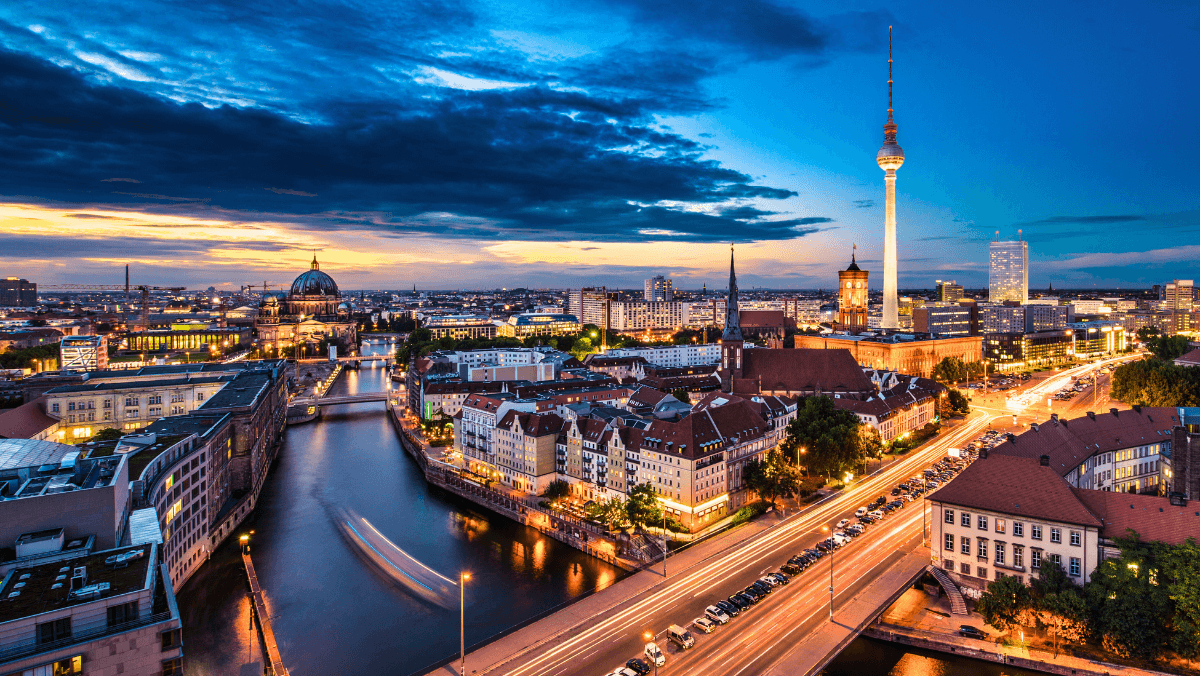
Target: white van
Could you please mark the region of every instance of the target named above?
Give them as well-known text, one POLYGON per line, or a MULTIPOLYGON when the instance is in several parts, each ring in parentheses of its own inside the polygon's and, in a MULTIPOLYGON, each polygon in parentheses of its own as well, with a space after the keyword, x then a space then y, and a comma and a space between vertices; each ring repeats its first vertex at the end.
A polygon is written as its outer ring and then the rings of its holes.
POLYGON ((677 625, 670 625, 667 630, 667 636, 669 640, 677 644, 680 648, 685 649, 692 647, 695 643, 694 638, 683 628, 677 625))
POLYGON ((835 533, 832 537, 836 545, 841 546, 847 544, 850 540, 850 538, 842 533, 835 533))
POLYGON ((655 643, 650 642, 645 645, 644 652, 644 657, 654 666, 661 666, 665 665, 665 656, 655 643))
POLYGON ((867 515, 868 511, 866 507, 860 507, 855 511, 854 516, 857 518, 861 518, 866 515, 867 515))
POLYGON ((870 512, 869 511, 868 515, 873 518, 877 520, 884 520, 884 513, 880 510, 874 510, 870 512))

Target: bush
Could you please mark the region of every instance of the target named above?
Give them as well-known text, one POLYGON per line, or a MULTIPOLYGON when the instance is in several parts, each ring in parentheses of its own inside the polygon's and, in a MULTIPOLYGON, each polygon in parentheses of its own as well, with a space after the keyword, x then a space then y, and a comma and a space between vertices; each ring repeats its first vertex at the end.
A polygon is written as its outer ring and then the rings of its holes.
POLYGON ((763 500, 743 507, 738 510, 733 516, 731 525, 736 526, 748 522, 757 517, 765 513, 771 504, 763 500))

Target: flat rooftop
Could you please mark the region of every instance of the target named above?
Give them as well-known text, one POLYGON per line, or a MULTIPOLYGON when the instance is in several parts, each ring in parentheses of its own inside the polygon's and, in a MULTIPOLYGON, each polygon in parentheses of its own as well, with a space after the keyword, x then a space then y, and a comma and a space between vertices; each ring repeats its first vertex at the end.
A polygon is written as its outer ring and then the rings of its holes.
POLYGON ((19 439, 0 439, 0 471, 11 470, 49 465, 59 465, 67 455, 77 453, 79 449, 72 446, 45 440, 19 439))
MULTIPOLYGON (((152 562, 153 544, 144 545, 113 549, 68 560, 13 570, 0 590, 0 623, 58 610, 104 598, 148 588, 148 569, 152 562), (71 596, 70 591, 73 569, 86 566, 87 572, 86 586, 108 583, 108 588, 95 594, 71 596), (136 552, 122 564, 105 563, 109 558, 128 552, 136 552), (13 592, 19 592, 18 596, 10 598, 13 592)), ((139 613, 143 615, 151 613, 151 608, 140 608, 139 613)))

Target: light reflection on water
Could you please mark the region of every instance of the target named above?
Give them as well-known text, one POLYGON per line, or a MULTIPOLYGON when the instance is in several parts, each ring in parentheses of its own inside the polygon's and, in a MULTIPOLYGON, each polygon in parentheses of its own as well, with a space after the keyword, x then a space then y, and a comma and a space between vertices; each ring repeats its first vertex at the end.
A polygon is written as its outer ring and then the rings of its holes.
MULTIPOLYGON (((452 579, 465 570, 473 575, 466 587, 466 638, 469 645, 522 622, 599 585, 612 585, 621 571, 550 538, 427 485, 413 461, 404 452, 379 402, 329 408, 317 422, 291 427, 256 510, 242 527, 258 531, 251 546, 259 578, 269 598, 273 628, 286 665, 312 676, 354 673, 406 674, 458 651, 458 610, 434 607, 383 581, 347 547, 325 514, 324 504, 348 507, 362 514, 390 540, 423 563, 452 579)), ((260 648, 250 640, 246 584, 235 541, 221 546, 177 596, 184 622, 185 668, 189 676, 249 676, 262 673, 260 648)), ((387 370, 365 367, 359 371, 347 370, 332 389, 331 395, 385 390, 387 370)))
POLYGON ((866 638, 859 638, 853 642, 822 672, 822 676, 1038 676, 1040 673, 984 661, 974 660, 938 652, 915 649, 888 642, 866 638))

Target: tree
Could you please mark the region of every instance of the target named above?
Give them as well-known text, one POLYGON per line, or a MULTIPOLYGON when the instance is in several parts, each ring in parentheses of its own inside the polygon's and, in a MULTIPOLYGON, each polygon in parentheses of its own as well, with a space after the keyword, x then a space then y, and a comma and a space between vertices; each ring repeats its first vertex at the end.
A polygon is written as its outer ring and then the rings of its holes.
POLYGON ((553 480, 546 488, 541 496, 553 502, 570 496, 570 484, 564 480, 553 480))
POLYGON ((984 374, 984 365, 980 362, 965 363, 959 357, 945 357, 934 367, 933 376, 934 380, 944 384, 956 384, 979 378, 984 374))
POLYGON ((1032 607, 1033 600, 1029 588, 1018 578, 1010 576, 990 582, 975 607, 983 617, 985 622, 1004 632, 1010 631, 1012 627, 1022 624, 1022 619, 1032 607))
POLYGON ((635 485, 630 491, 625 505, 628 521, 637 528, 661 523, 663 515, 661 506, 658 500, 658 496, 652 484, 647 482, 635 485))
POLYGON ((588 510, 588 515, 604 524, 609 531, 616 531, 627 521, 628 517, 625 503, 617 498, 609 498, 592 504, 588 510))
POLYGON ((1165 361, 1172 361, 1182 355, 1189 351, 1189 342, 1186 336, 1163 336, 1146 340, 1147 349, 1151 351, 1158 359, 1165 361))
POLYGON ((120 439, 124 434, 119 430, 111 428, 106 428, 99 431, 92 439, 92 441, 114 441, 120 439))
POLYGON ((774 508, 777 497, 794 495, 799 491, 800 482, 796 469, 788 465, 779 449, 772 449, 762 461, 753 459, 746 463, 742 471, 742 477, 747 486, 753 490, 763 499, 770 502, 774 508))
POLYGON ((683 403, 691 405, 691 402, 687 390, 682 388, 680 388, 672 391, 672 395, 678 400, 683 403))
POLYGON ((970 406, 968 398, 962 393, 956 389, 948 389, 946 401, 948 412, 960 415, 968 415, 970 412, 970 406))
POLYGON ((869 437, 865 437, 861 431, 863 425, 857 415, 850 411, 836 408, 832 399, 826 395, 803 398, 798 404, 797 417, 787 426, 786 437, 779 447, 785 460, 795 462, 801 448, 805 449, 804 461, 810 471, 828 476, 839 476, 848 469, 856 467, 864 461, 869 450, 869 437))
POLYGON ((1189 538, 1184 544, 1171 547, 1161 547, 1157 557, 1159 565, 1158 582, 1166 585, 1167 593, 1174 606, 1174 610, 1170 623, 1173 630, 1169 645, 1180 655, 1190 659, 1200 657, 1200 546, 1194 538, 1189 538))
POLYGON ((1082 642, 1087 635, 1089 626, 1089 613, 1082 591, 1066 573, 1060 565, 1048 559, 1043 559, 1039 576, 1031 581, 1032 608, 1037 612, 1039 621, 1051 627, 1053 632, 1055 657, 1057 657, 1060 639, 1075 643, 1082 642))
POLYGON ((1113 398, 1132 405, 1155 406, 1200 406, 1200 369, 1176 366, 1172 363, 1153 359, 1147 359, 1122 365, 1113 371, 1111 394, 1113 398))

